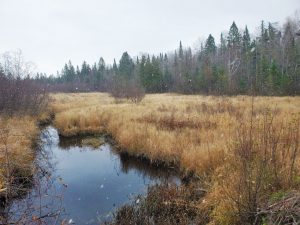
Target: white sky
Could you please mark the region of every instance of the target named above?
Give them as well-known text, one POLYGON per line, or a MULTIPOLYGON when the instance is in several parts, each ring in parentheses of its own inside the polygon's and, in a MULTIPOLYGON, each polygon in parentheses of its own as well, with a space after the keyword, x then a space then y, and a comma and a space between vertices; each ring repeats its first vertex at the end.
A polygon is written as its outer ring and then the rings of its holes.
POLYGON ((132 57, 142 52, 156 53, 169 51, 177 48, 181 39, 184 46, 192 46, 200 38, 205 38, 211 33, 218 42, 221 31, 228 30, 234 20, 239 27, 244 28, 246 24, 252 34, 259 25, 261 20, 273 22, 282 22, 300 8, 300 0, 204 0, 65 0, 0 0, 0 53, 17 49, 21 49, 27 60, 33 61, 36 65, 38 71, 54 74, 63 67, 64 63, 71 59, 73 64, 81 64, 84 59, 89 63, 95 62, 102 56, 109 65, 115 57, 117 62, 124 51, 128 51, 132 57))

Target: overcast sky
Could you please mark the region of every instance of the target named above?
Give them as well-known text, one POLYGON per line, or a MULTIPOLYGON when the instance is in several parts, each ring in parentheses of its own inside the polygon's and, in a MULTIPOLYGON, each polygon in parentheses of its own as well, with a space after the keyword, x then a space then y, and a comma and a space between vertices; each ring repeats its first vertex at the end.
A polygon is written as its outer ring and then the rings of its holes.
POLYGON ((261 20, 273 22, 282 22, 289 16, 293 15, 296 10, 300 8, 300 0, 251 0, 245 1, 237 0, 136 0, 0 0, 0 53, 13 50, 21 49, 27 60, 33 61, 36 65, 38 71, 54 74, 63 67, 64 63, 71 59, 74 64, 81 64, 84 59, 89 63, 93 63, 103 56, 106 62, 111 64, 114 58, 118 60, 123 52, 127 51, 131 56, 135 56, 142 52, 156 53, 169 51, 178 47, 179 40, 182 40, 184 46, 196 46, 197 40, 206 38, 210 33, 218 40, 221 32, 229 29, 232 21, 236 21, 238 27, 243 28, 247 24, 252 34, 259 25, 261 20))

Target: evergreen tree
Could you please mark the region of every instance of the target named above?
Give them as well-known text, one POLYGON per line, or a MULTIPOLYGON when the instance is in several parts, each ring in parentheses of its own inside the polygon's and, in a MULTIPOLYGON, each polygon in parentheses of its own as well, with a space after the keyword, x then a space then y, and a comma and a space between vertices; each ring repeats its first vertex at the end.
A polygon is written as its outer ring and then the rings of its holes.
POLYGON ((179 59, 183 59, 183 48, 182 43, 180 40, 179 51, 179 59))
POLYGON ((228 35, 228 46, 239 46, 241 42, 241 36, 237 27, 235 23, 236 22, 233 22, 230 28, 228 35))
POLYGON ((113 66, 113 70, 116 75, 118 71, 118 67, 115 59, 114 58, 113 66))
POLYGON ((244 53, 248 53, 250 51, 251 45, 251 40, 249 32, 247 27, 246 25, 245 30, 243 34, 242 40, 243 46, 243 51, 244 53))
POLYGON ((226 48, 226 39, 224 37, 223 33, 221 33, 220 42, 220 52, 222 56, 225 54, 226 48))
POLYGON ((297 22, 289 20, 281 29, 276 24, 268 23, 268 27, 262 20, 260 27, 260 34, 252 39, 246 25, 244 32, 240 32, 235 22, 231 24, 228 35, 220 34, 220 45, 216 46, 214 37, 210 34, 206 40, 202 42, 200 50, 196 52, 192 52, 191 48, 183 48, 181 40, 178 48, 173 52, 168 54, 160 53, 152 57, 145 55, 132 60, 128 53, 124 52, 118 64, 114 61, 112 66, 105 65, 104 59, 100 58, 98 62, 91 67, 84 61, 81 67, 76 66, 76 72, 71 62, 66 63, 57 78, 45 79, 41 73, 35 78, 41 82, 58 83, 70 84, 65 87, 71 87, 75 84, 83 90, 107 90, 107 87, 116 87, 125 92, 137 85, 142 84, 148 92, 155 92, 172 91, 188 93, 205 92, 209 93, 246 94, 253 90, 258 94, 295 94, 300 93, 300 38, 296 35, 300 34, 297 22))
POLYGON ((119 74, 124 77, 124 78, 129 80, 130 79, 133 77, 134 68, 134 64, 131 58, 127 52, 124 52, 120 60, 119 65, 119 74))
POLYGON ((210 34, 206 41, 205 46, 205 53, 208 55, 215 55, 216 53, 217 46, 216 48, 214 37, 210 34))

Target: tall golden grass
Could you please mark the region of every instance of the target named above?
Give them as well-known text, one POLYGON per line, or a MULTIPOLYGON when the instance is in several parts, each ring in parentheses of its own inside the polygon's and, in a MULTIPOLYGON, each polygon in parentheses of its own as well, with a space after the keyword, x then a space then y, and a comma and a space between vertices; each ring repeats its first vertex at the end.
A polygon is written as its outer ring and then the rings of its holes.
POLYGON ((116 102, 109 95, 100 93, 90 93, 88 94, 58 94, 52 95, 51 107, 55 114, 55 125, 62 136, 71 136, 89 133, 97 133, 106 132, 111 134, 123 150, 133 155, 146 157, 152 161, 161 161, 172 164, 177 164, 185 173, 192 172, 201 178, 202 185, 209 190, 202 206, 210 209, 212 224, 239 224, 246 221, 254 222, 257 217, 257 209, 267 203, 270 196, 280 190, 299 189, 299 138, 300 97, 255 97, 239 96, 233 97, 193 96, 170 94, 156 94, 148 95, 138 104, 132 104, 126 101, 116 102))
POLYGON ((36 124, 36 119, 29 116, 25 116, 23 117, 12 117, 8 118, 0 117, 0 165, 1 163, 0 172, 0 196, 6 197, 10 197, 16 194, 20 180, 24 181, 32 176, 34 171, 33 163, 35 155, 35 150, 33 146, 35 142, 38 135, 39 130, 36 124))
MULTIPOLYGON (((154 161, 159 160, 178 163, 187 170, 208 171, 212 165, 205 165, 210 161, 215 160, 217 157, 210 157, 210 153, 222 155, 227 151, 227 147, 239 126, 240 121, 248 120, 251 112, 251 98, 243 96, 234 97, 194 96, 186 96, 171 94, 157 94, 149 95, 139 104, 131 104, 126 101, 119 103, 115 103, 114 99, 105 94, 90 93, 92 94, 60 94, 52 96, 52 108, 55 113, 55 125, 62 136, 72 136, 86 133, 105 132, 111 133, 120 146, 130 153, 136 155, 143 155, 154 161)), ((256 97, 254 109, 255 117, 259 117, 267 107, 276 112, 276 120, 280 121, 287 118, 292 114, 299 113, 300 107, 300 97, 256 97)))

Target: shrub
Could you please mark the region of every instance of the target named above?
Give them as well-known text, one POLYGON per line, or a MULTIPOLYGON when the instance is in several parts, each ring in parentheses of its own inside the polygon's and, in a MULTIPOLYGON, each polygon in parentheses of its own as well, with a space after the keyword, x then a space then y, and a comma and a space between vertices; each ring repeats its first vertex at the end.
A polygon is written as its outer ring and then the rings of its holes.
POLYGON ((40 86, 37 82, 30 78, 32 63, 25 61, 23 56, 21 50, 13 52, 7 52, 2 55, 2 59, 0 62, 0 113, 5 114, 9 116, 16 114, 37 114, 46 106, 47 102, 47 95, 45 89, 40 86), (1 62, 3 63, 4 67, 1 66, 1 62))
MULTIPOLYGON (((298 190, 299 186, 295 177, 299 172, 297 160, 299 160, 300 122, 300 117, 295 114, 293 120, 279 121, 271 110, 266 109, 262 115, 254 117, 252 112, 249 121, 244 121, 240 120, 240 126, 234 140, 230 145, 229 154, 224 165, 220 167, 216 173, 216 179, 215 186, 210 197, 214 196, 216 205, 213 211, 213 215, 217 222, 221 224, 262 224, 265 213, 263 213, 268 206, 269 201, 275 193, 281 192, 295 188, 298 190)), ((279 225, 285 223, 275 223, 279 225)), ((279 209, 277 214, 281 213, 279 209)))
POLYGON ((24 78, 26 79, 7 77, 2 74, 0 77, 0 113, 10 116, 17 114, 27 114, 34 115, 38 114, 41 110, 45 108, 47 104, 47 100, 48 100, 46 91, 29 78, 24 78))
POLYGON ((145 91, 141 86, 135 79, 130 80, 126 80, 121 78, 115 78, 112 82, 110 92, 113 97, 117 99, 120 99, 125 98, 132 101, 132 102, 137 103, 141 101, 144 97, 145 95, 145 91))

